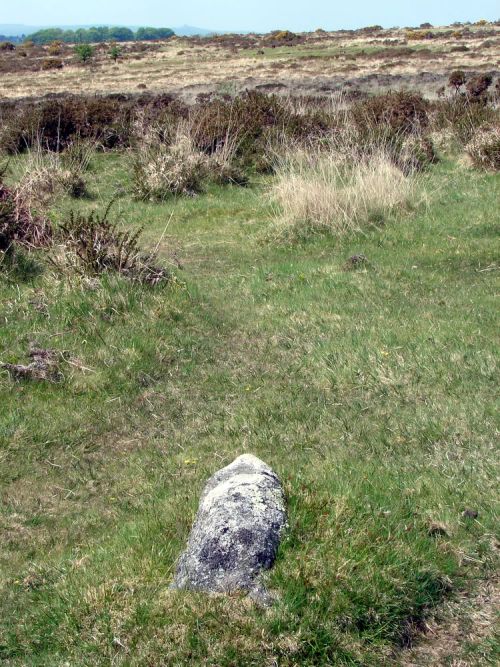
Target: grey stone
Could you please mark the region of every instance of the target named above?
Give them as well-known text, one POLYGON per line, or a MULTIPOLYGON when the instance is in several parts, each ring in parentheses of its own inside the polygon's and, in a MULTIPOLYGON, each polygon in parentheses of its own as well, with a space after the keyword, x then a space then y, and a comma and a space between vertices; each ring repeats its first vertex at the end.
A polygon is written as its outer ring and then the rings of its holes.
POLYGON ((179 559, 175 577, 171 588, 210 592, 227 593, 242 591, 248 592, 258 603, 267 604, 272 600, 265 590, 260 576, 263 571, 271 568, 274 563, 282 534, 286 524, 286 511, 283 490, 279 479, 269 466, 253 455, 243 455, 211 477, 205 486, 186 550, 179 559))

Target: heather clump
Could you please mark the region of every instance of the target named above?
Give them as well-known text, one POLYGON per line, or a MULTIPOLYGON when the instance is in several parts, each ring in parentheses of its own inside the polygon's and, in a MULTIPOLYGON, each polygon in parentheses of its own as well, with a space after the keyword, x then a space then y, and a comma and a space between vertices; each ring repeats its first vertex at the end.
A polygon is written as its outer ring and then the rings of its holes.
POLYGON ((400 91, 376 96, 354 104, 352 108, 351 115, 355 124, 360 130, 364 128, 369 132, 374 128, 387 129, 405 135, 419 133, 429 125, 429 106, 425 99, 418 93, 400 91))

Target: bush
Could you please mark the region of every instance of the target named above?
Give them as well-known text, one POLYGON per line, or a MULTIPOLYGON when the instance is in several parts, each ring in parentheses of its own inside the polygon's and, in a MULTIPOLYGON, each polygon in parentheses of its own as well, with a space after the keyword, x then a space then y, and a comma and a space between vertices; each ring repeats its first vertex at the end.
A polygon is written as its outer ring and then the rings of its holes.
POLYGON ((428 40, 434 38, 434 33, 428 30, 409 30, 406 34, 406 38, 410 41, 428 40))
POLYGON ((155 286, 169 282, 172 276, 168 270, 155 264, 156 258, 154 254, 142 254, 138 242, 142 230, 132 232, 120 229, 117 223, 108 220, 112 202, 101 216, 95 210, 87 215, 71 211, 67 222, 60 226, 59 235, 66 247, 72 254, 75 261, 73 268, 85 274, 96 275, 107 272, 117 272, 134 281, 155 286))
POLYGON ((439 160, 432 141, 428 137, 408 136, 402 143, 393 154, 394 163, 406 174, 423 171, 433 164, 436 164, 439 160))
POLYGON ((470 142, 466 145, 466 151, 475 166, 479 168, 488 169, 498 171, 500 170, 500 125, 494 126, 486 126, 478 129, 473 135, 470 142))
POLYGON ((28 203, 31 208, 46 209, 57 194, 67 193, 74 197, 84 197, 87 191, 84 176, 92 156, 95 151, 95 145, 90 142, 79 141, 69 145, 63 153, 48 151, 39 141, 29 149, 27 157, 23 162, 23 172, 20 177, 17 188, 21 194, 24 202, 28 203))
POLYGON ((460 70, 456 70, 450 74, 448 82, 449 87, 455 88, 456 93, 466 82, 466 76, 464 72, 460 70))
POLYGON ((41 69, 45 71, 49 70, 62 69, 63 67, 63 62, 61 59, 55 58, 47 58, 49 59, 44 59, 41 64, 41 69))
POLYGON ((16 108, 8 114, 4 121, 0 147, 10 153, 23 152, 39 139, 47 148, 53 151, 62 150, 76 139, 96 139, 106 148, 128 144, 132 117, 132 105, 115 98, 86 98, 70 96, 62 99, 44 101, 39 104, 30 104, 20 108, 16 108))
POLYGON ((388 127, 391 131, 407 135, 420 132, 428 126, 428 104, 421 94, 403 91, 376 96, 357 103, 352 107, 352 117, 359 130, 365 129, 370 132, 374 126, 386 130, 388 127))
POLYGON ((79 44, 74 47, 74 52, 78 60, 84 64, 91 60, 94 55, 94 51, 93 47, 89 44, 79 44))
POLYGON ((49 45, 48 50, 49 55, 53 56, 57 56, 61 55, 63 46, 61 41, 54 41, 49 45))
POLYGON ((109 54, 110 57, 115 63, 121 55, 121 49, 116 44, 114 44, 110 46, 109 54))
POLYGON ((13 51, 17 48, 15 46, 12 42, 6 41, 2 42, 0 42, 0 51, 13 51))
POLYGON ((192 110, 190 116, 193 129, 193 139, 198 149, 209 155, 220 149, 227 141, 237 141, 236 158, 245 166, 259 168, 267 163, 265 154, 269 143, 273 136, 284 135, 291 139, 304 140, 325 136, 331 129, 332 120, 327 113, 317 109, 308 110, 304 113, 299 113, 282 99, 274 95, 267 95, 253 90, 233 99, 218 98, 200 101, 192 110))
POLYGON ((451 130, 458 141, 464 145, 468 143, 477 129, 486 124, 494 123, 497 117, 497 113, 490 105, 479 103, 465 95, 459 95, 449 100, 443 100, 435 105, 435 113, 433 121, 434 128, 438 130, 451 130))
POLYGON ((479 99, 483 97, 488 89, 491 85, 493 80, 491 76, 487 74, 483 74, 475 77, 468 82, 466 87, 468 95, 473 99, 479 99))

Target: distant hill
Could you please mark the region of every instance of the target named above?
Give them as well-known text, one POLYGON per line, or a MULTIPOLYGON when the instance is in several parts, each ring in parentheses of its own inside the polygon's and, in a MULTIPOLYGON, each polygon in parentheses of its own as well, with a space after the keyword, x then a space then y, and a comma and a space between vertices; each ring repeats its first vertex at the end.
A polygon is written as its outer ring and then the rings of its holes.
POLYGON ((206 36, 214 34, 219 31, 212 31, 201 28, 185 25, 179 27, 173 28, 176 35, 183 36, 206 36))
MULTIPOLYGON (((47 28, 60 28, 64 30, 76 30, 82 28, 87 29, 101 24, 73 25, 38 26, 25 25, 21 24, 0 24, 0 34, 4 35, 15 36, 29 35, 47 28)), ((175 33, 180 36, 195 36, 193 35, 206 36, 216 32, 192 26, 185 25, 173 29, 175 33)), ((124 26, 136 31, 139 26, 124 26)), ((109 28, 113 24, 104 24, 109 28)))

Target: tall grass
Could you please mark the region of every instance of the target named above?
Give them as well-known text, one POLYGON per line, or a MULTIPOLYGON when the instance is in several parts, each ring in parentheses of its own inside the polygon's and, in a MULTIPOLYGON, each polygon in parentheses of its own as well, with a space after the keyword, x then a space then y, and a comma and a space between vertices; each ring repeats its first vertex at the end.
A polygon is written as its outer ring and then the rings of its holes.
POLYGON ((276 178, 271 190, 271 195, 276 204, 274 229, 278 236, 291 239, 305 237, 315 233, 326 232, 337 235, 360 230, 368 225, 380 222, 395 211, 407 208, 417 197, 417 184, 413 175, 406 176, 394 163, 385 147, 376 148, 364 156, 346 156, 331 143, 326 150, 322 146, 294 149, 280 160, 276 169, 276 178))

